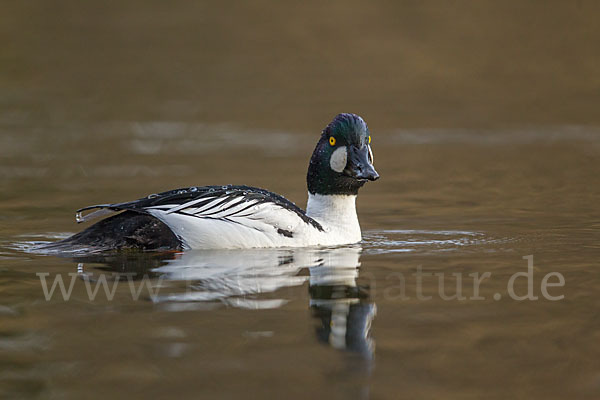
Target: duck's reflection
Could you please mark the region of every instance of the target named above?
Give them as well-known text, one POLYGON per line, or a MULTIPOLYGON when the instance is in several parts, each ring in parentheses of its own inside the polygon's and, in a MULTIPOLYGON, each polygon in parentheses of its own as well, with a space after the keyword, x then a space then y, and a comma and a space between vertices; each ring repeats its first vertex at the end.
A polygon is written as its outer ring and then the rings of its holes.
POLYGON ((163 291, 155 298, 156 302, 167 305, 170 310, 187 310, 200 302, 211 303, 219 302, 235 307, 251 309, 263 309, 279 307, 290 300, 283 289, 302 285, 309 281, 309 304, 312 314, 318 321, 316 332, 318 340, 334 348, 351 351, 371 360, 374 354, 374 343, 370 335, 370 327, 376 311, 376 305, 370 301, 369 288, 356 285, 359 272, 361 247, 354 246, 329 249, 279 249, 188 251, 183 253, 165 254, 161 257, 144 255, 141 259, 135 255, 105 257, 101 259, 78 259, 79 262, 102 262, 106 269, 121 273, 134 273, 136 277, 149 276, 174 283, 167 294, 163 291), (141 265, 145 263, 149 267, 144 271, 141 265), (262 295, 271 293, 268 298, 262 295))
POLYGON ((369 288, 365 286, 361 287, 356 284, 359 273, 359 266, 360 248, 339 248, 327 251, 327 256, 323 258, 320 264, 309 267, 310 275, 309 285, 310 305, 314 317, 321 321, 316 330, 317 336, 320 341, 328 344, 337 349, 342 349, 357 352, 368 358, 372 358, 374 354, 374 343, 370 335, 371 324, 376 312, 376 305, 369 301, 369 288))

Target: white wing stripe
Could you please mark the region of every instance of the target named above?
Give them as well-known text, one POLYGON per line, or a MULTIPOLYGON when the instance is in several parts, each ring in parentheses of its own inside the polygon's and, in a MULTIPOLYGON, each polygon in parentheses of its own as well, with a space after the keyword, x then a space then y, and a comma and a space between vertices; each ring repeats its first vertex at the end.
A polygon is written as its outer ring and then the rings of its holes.
MULTIPOLYGON (((208 206, 198 207, 192 207, 176 210, 178 212, 189 215, 199 217, 213 218, 215 219, 231 217, 238 217, 241 212, 248 211, 242 216, 248 216, 254 214, 259 209, 248 210, 251 208, 256 206, 260 203, 257 200, 245 201, 238 199, 231 199, 217 206, 217 204, 213 201, 208 206)), ((166 214, 171 214, 171 210, 167 210, 166 214)))
POLYGON ((215 200, 214 200, 203 206, 195 209, 199 211, 195 211, 194 214, 198 214, 206 212, 214 208, 215 208, 216 205, 223 201, 223 198, 216 197, 215 200))
POLYGON ((167 211, 167 215, 168 214, 182 210, 190 207, 200 202, 207 200, 211 198, 199 198, 201 199, 196 199, 183 204, 172 208, 167 211))
POLYGON ((176 206, 175 204, 167 204, 163 205, 160 205, 148 207, 143 208, 146 209, 167 210, 173 207, 177 207, 176 206))

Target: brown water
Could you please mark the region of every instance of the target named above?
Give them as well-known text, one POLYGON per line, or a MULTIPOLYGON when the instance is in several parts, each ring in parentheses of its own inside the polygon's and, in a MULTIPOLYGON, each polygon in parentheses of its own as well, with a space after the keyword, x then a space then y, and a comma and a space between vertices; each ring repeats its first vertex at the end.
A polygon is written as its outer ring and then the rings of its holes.
POLYGON ((311 5, 301 9, 260 5, 223 9, 215 4, 165 6, 161 2, 108 6, 63 2, 34 6, 14 2, 0 18, 0 29, 11 38, 2 55, 0 132, 0 394, 13 398, 407 398, 597 398, 600 388, 599 264, 600 248, 600 131, 598 123, 597 63, 591 51, 598 29, 590 2, 545 7, 441 5, 430 1, 348 7, 311 5), (271 189, 304 207, 306 166, 321 128, 339 111, 361 112, 371 127, 376 168, 383 178, 362 188, 357 205, 365 239, 359 245, 330 249, 197 251, 180 254, 121 254, 110 257, 60 258, 30 252, 35 243, 58 239, 83 228, 74 222, 74 209, 92 204, 129 200, 176 187, 216 184, 247 184, 271 189), (66 301, 58 288, 46 301, 41 278, 50 286, 58 275, 74 288, 66 301), (529 291, 523 275, 508 285, 514 273, 528 273, 528 256, 533 256, 532 300, 517 300, 529 291), (105 278, 110 292, 100 288, 92 301, 88 291, 105 278), (476 294, 473 279, 488 273, 476 294), (545 275, 550 283, 565 282, 541 292, 545 275), (462 297, 450 299, 460 281, 462 297))

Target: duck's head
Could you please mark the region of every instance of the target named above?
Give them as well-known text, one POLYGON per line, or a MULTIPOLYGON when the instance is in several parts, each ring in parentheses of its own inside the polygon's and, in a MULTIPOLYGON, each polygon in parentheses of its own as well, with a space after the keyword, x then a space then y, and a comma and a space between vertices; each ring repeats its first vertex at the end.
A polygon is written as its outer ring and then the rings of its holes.
POLYGON ((356 195, 359 189, 368 181, 376 181, 380 176, 373 167, 373 154, 371 148, 371 137, 365 121, 358 115, 347 113, 343 113, 336 116, 330 124, 324 129, 311 158, 307 176, 308 189, 311 194, 334 195, 356 195))

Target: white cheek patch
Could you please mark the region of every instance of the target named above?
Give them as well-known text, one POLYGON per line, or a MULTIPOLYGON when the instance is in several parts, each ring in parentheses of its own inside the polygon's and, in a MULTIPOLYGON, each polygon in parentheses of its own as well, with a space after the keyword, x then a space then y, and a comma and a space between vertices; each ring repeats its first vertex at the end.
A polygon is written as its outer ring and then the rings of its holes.
POLYGON ((341 146, 334 151, 331 156, 330 161, 330 165, 331 169, 339 173, 340 173, 346 168, 347 160, 347 150, 345 146, 341 146))
POLYGON ((373 164, 374 160, 373 151, 372 153, 371 147, 372 146, 368 145, 369 157, 371 164, 373 164))

